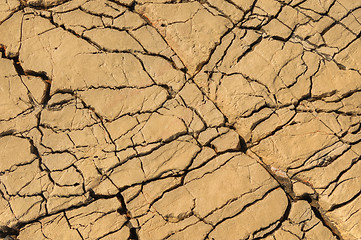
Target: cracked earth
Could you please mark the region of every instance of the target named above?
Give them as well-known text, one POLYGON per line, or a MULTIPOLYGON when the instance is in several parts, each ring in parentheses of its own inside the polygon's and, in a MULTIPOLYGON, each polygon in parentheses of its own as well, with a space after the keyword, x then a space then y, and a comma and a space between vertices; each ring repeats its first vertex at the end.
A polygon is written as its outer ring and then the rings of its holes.
POLYGON ((270 240, 361 240, 361 0, 69 0, 0 0, 0 238, 26 240, 32 239, 71 240, 100 239, 156 240, 160 239, 185 240, 261 239, 270 240))

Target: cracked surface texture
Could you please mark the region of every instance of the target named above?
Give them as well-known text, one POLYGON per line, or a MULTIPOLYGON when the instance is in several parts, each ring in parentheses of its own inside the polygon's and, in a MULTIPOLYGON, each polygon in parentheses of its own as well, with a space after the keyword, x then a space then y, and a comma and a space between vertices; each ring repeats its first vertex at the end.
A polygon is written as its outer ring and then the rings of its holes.
POLYGON ((0 239, 14 240, 43 239, 60 240, 115 239, 144 240, 173 239, 212 240, 253 239, 276 240, 361 240, 361 2, 357 0, 111 0, 0 0, 0 239))

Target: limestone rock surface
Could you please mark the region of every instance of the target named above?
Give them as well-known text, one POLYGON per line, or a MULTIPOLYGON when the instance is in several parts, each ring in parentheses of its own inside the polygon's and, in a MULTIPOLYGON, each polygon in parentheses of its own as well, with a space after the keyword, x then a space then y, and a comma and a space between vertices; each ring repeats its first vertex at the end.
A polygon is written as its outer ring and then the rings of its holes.
POLYGON ((97 240, 186 240, 257 240, 361 240, 361 2, 354 0, 127 0, 0 0, 0 239, 13 240, 97 240))

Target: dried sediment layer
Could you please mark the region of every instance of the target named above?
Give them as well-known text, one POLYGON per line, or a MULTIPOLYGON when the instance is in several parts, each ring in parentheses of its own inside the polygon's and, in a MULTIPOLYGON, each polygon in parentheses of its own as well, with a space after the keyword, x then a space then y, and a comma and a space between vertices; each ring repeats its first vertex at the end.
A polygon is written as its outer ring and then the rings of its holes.
POLYGON ((0 238, 17 239, 261 239, 273 240, 306 239, 361 239, 361 165, 360 161, 361 43, 361 2, 348 0, 298 1, 265 0, 251 1, 146 1, 108 0, 34 1, 1 0, 0 5, 0 144, 0 238))

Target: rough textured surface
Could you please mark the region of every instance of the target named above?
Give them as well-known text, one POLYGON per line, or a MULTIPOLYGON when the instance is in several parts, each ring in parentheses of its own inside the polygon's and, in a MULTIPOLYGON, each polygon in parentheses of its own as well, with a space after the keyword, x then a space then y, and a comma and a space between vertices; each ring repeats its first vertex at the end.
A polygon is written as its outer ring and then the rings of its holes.
POLYGON ((361 2, 353 0, 204 0, 200 1, 130 0, 0 0, 0 239, 49 239, 56 240, 115 239, 150 240, 165 239, 220 240, 224 239, 307 240, 361 240, 361 2))

